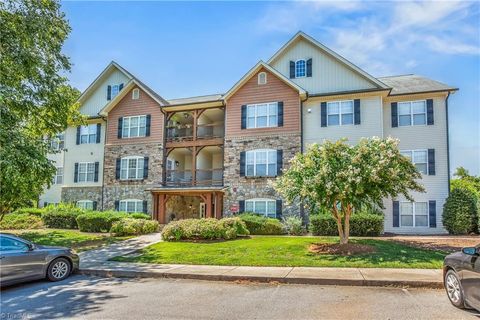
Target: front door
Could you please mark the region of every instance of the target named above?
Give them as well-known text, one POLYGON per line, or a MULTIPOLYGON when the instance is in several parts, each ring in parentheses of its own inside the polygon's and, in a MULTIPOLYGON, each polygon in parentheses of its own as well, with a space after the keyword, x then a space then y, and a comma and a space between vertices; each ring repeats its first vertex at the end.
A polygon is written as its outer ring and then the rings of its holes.
POLYGON ((206 204, 202 202, 201 201, 199 209, 200 217, 201 218, 205 218, 206 214, 206 204))

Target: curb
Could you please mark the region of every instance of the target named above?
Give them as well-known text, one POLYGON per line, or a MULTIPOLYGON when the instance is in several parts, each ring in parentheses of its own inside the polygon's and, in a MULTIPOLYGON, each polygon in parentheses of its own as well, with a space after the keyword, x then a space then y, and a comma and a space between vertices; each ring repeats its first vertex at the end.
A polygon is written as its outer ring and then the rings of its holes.
POLYGON ((317 278, 299 278, 252 276, 243 276, 223 275, 174 273, 156 272, 136 271, 114 270, 92 269, 84 269, 77 272, 84 275, 90 275, 103 277, 130 278, 158 278, 187 279, 213 281, 247 281, 265 283, 275 282, 287 284, 325 285, 344 286, 364 286, 387 287, 402 287, 419 288, 438 289, 443 288, 443 283, 439 281, 398 280, 373 280, 317 278))

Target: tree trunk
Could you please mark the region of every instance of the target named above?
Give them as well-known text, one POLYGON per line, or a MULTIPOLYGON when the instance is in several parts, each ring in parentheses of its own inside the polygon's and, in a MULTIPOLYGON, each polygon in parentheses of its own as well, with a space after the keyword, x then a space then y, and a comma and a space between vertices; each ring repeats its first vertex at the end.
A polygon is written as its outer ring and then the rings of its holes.
POLYGON ((339 235, 340 240, 340 244, 342 244, 346 243, 345 240, 344 228, 343 228, 341 216, 338 213, 338 211, 335 205, 334 204, 333 210, 333 214, 335 219, 337 223, 337 227, 339 235))
POLYGON ((347 205, 346 208, 344 226, 344 241, 346 241, 342 244, 347 244, 349 240, 350 228, 349 222, 351 214, 351 209, 352 211, 351 205, 347 205))

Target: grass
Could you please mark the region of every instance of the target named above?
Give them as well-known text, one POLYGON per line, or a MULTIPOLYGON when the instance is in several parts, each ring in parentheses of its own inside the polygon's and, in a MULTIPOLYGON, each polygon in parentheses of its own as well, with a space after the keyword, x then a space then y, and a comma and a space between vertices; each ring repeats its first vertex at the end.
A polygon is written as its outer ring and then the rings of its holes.
POLYGON ((84 233, 77 230, 57 229, 40 229, 38 230, 11 230, 6 232, 14 234, 32 242, 36 244, 42 245, 59 246, 72 248, 79 252, 92 249, 127 239, 132 237, 113 237, 108 234, 92 233, 84 233))
POLYGON ((139 251, 139 255, 118 257, 111 259, 117 261, 171 264, 229 265, 242 266, 300 266, 323 267, 367 267, 390 268, 441 268, 446 252, 421 249, 412 247, 386 240, 360 239, 352 238, 351 242, 374 246, 377 252, 373 253, 352 256, 322 255, 312 253, 307 250, 311 243, 331 243, 338 242, 338 238, 332 237, 293 237, 271 236, 255 236, 255 237, 219 242, 200 243, 188 242, 160 242, 139 251))

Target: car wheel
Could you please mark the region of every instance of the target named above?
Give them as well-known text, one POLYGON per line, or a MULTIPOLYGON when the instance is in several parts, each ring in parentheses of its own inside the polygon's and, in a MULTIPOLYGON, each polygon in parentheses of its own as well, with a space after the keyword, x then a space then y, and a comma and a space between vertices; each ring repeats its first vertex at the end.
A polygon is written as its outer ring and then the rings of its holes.
POLYGON ((463 289, 460 281, 455 271, 453 270, 448 270, 445 276, 445 288, 449 299, 452 304, 457 307, 462 309, 465 308, 464 302, 463 289))
POLYGON ((70 263, 67 259, 63 258, 58 258, 54 260, 50 263, 50 264, 47 271, 47 278, 51 281, 59 281, 63 280, 69 276, 71 272, 71 265, 70 263))

